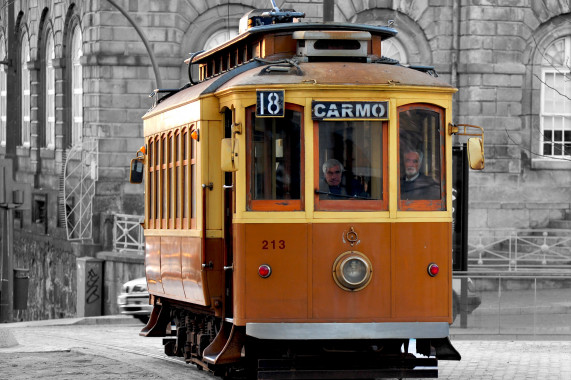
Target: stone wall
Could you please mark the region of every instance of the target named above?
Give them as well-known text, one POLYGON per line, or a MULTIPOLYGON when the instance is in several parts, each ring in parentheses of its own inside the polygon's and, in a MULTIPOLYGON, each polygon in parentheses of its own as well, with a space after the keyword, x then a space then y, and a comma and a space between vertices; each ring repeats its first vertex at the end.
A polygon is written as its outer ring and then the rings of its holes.
POLYGON ((114 252, 102 251, 95 256, 98 258, 104 260, 103 273, 103 277, 104 297, 102 310, 104 315, 109 315, 118 314, 119 310, 117 304, 117 297, 121 292, 121 287, 126 282, 141 277, 145 277, 144 256, 142 253, 130 252, 114 252))
POLYGON ((29 269, 28 301, 26 310, 14 311, 14 320, 38 320, 71 317, 75 316, 76 310, 77 281, 76 274, 76 257, 73 253, 68 242, 57 238, 39 236, 33 237, 17 231, 14 237, 14 251, 13 268, 29 269))

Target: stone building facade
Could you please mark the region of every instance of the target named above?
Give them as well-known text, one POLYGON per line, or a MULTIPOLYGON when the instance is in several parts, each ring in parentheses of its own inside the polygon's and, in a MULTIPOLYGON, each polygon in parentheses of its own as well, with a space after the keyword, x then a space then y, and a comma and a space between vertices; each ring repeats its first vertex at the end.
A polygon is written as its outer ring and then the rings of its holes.
MULTIPOLYGON (((75 315, 74 293, 76 285, 75 258, 112 250, 112 225, 116 214, 143 214, 142 188, 127 181, 129 160, 143 143, 141 118, 152 103, 147 94, 157 87, 176 88, 188 83, 187 67, 183 62, 191 53, 219 44, 237 33, 239 18, 252 9, 272 7, 269 0, 179 0, 152 1, 148 0, 3 0, 0 17, 0 159, 12 161, 16 181, 27 184, 26 206, 15 214, 15 265, 31 268, 30 307, 21 317, 27 320, 75 315), (148 43, 144 42, 131 21, 136 24, 148 43), (155 65, 146 47, 152 50, 155 65)), ((470 228, 540 228, 558 226, 569 216, 571 197, 571 87, 568 76, 571 52, 571 9, 568 1, 558 0, 311 0, 277 1, 278 6, 307 13, 305 21, 323 21, 324 15, 332 21, 386 25, 390 22, 400 33, 382 47, 385 53, 405 63, 434 66, 442 78, 460 89, 454 103, 455 122, 484 126, 487 161, 485 171, 470 174, 470 228)), ((114 298, 119 283, 141 273, 126 265, 112 269, 116 279, 106 287, 107 298, 114 298)))

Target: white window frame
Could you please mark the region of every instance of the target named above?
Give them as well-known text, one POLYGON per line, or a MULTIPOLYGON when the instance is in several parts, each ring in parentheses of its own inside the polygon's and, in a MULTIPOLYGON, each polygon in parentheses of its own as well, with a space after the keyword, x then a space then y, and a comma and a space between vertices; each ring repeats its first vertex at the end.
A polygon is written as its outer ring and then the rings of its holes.
POLYGON ((30 59, 30 53, 28 37, 27 33, 23 33, 22 39, 20 56, 21 58, 20 62, 21 66, 21 105, 21 146, 26 147, 30 147, 31 143, 31 96, 30 73, 28 66, 30 59))
MULTIPOLYGON (((0 64, 0 146, 6 146, 7 134, 7 76, 6 67, 4 64, 0 64)), ((2 36, 0 39, 0 59, 6 61, 6 56, 5 41, 2 36)))
POLYGON ((83 140, 83 72, 81 62, 81 57, 83 56, 82 39, 82 32, 78 23, 73 29, 72 38, 72 50, 71 54, 72 60, 71 71, 71 86, 72 92, 71 101, 72 117, 71 140, 73 146, 79 143, 83 140))
POLYGON ((571 100, 565 98, 565 96, 552 89, 547 85, 549 76, 557 77, 566 78, 563 82, 563 93, 567 96, 571 96, 571 77, 570 73, 571 59, 571 36, 567 36, 556 40, 546 49, 546 53, 550 51, 550 47, 556 45, 559 41, 564 40, 564 60, 563 64, 558 64, 554 62, 550 62, 546 54, 542 62, 541 83, 540 127, 539 146, 539 150, 540 154, 544 160, 562 159, 567 159, 571 158, 571 100), (555 98, 565 103, 566 112, 546 112, 546 91, 554 93, 555 98), (548 118, 553 120, 552 129, 546 131, 548 118), (561 131, 561 139, 555 140, 555 131, 561 131), (550 152, 544 149, 548 143, 551 147, 550 152), (555 123, 559 124, 561 128, 555 129, 555 123), (561 154, 555 154, 557 149, 560 149, 561 154), (565 138, 565 132, 568 132, 568 139, 565 138), (546 138, 550 137, 549 142, 546 138))
POLYGON ((55 149, 55 90, 55 69, 53 64, 55 57, 55 48, 53 32, 50 31, 47 37, 45 49, 45 81, 45 105, 44 109, 45 115, 44 114, 45 124, 45 137, 44 146, 48 149, 55 149))
POLYGON ((408 63, 408 59, 406 51, 402 43, 395 38, 384 40, 381 41, 381 52, 382 56, 388 58, 395 59, 404 65, 408 63))

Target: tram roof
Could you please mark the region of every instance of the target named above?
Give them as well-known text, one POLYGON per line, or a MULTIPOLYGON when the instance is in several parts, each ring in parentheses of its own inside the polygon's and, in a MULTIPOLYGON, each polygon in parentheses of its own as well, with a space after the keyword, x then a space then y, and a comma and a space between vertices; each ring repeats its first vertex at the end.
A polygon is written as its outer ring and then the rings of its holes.
POLYGON ((267 72, 267 68, 276 65, 268 64, 254 60, 235 69, 226 72, 218 76, 189 87, 164 98, 144 116, 145 119, 193 101, 201 97, 234 88, 254 86, 258 87, 277 86, 286 86, 285 89, 292 86, 310 89, 331 86, 352 86, 351 90, 356 90, 360 87, 370 89, 374 87, 381 89, 394 89, 406 87, 423 87, 440 88, 454 93, 455 88, 449 84, 424 72, 393 64, 346 62, 298 62, 300 73, 294 66, 287 72, 267 72))
POLYGON ((297 22, 293 23, 281 23, 268 25, 264 25, 252 27, 237 36, 222 44, 216 47, 197 55, 192 59, 192 63, 200 63, 207 60, 211 56, 216 53, 222 51, 235 44, 267 34, 273 34, 298 31, 362 31, 369 32, 374 35, 378 35, 383 39, 387 39, 394 36, 398 33, 396 29, 390 27, 369 25, 365 24, 339 23, 314 23, 297 22))

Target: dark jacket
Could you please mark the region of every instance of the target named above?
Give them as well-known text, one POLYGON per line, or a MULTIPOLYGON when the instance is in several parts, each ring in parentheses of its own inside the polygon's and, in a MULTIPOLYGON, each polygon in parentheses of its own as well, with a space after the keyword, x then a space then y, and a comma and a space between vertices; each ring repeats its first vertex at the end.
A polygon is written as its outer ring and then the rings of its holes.
POLYGON ((401 180, 401 200, 436 200, 441 199, 441 192, 440 185, 431 178, 420 173, 418 177, 413 181, 406 181, 404 176, 401 180))

